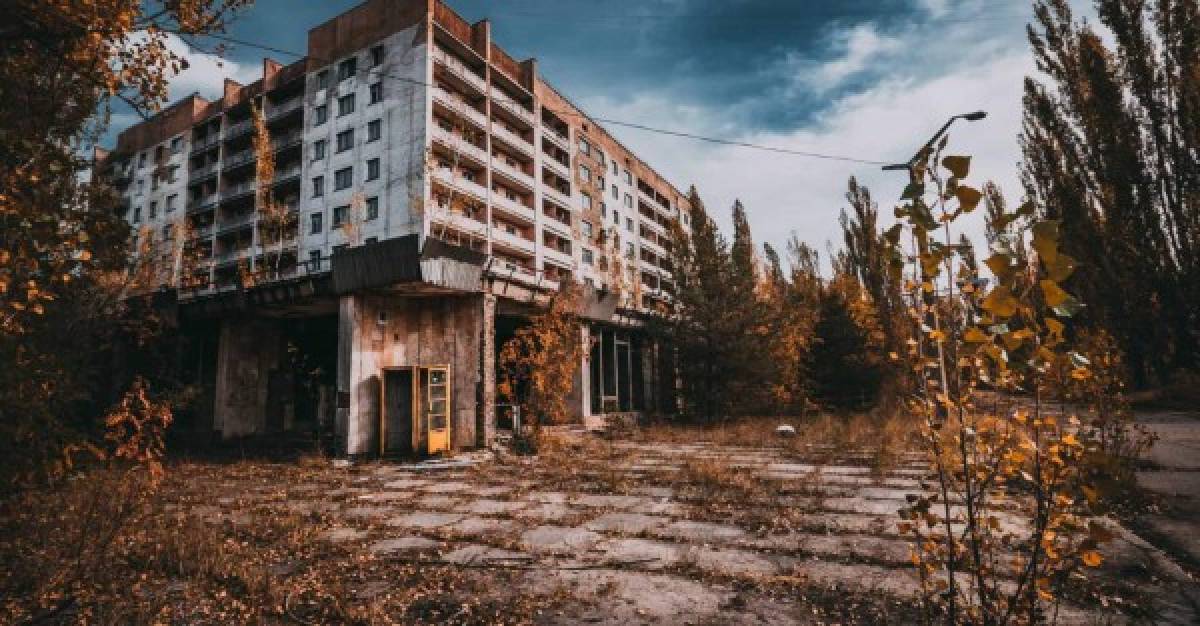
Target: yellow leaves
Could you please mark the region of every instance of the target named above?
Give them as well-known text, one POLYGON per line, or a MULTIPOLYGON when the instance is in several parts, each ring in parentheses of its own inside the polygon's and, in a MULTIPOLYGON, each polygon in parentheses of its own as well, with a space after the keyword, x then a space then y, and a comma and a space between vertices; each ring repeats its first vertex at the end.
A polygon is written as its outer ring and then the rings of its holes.
POLYGON ((1065 254, 1058 253, 1050 260, 1045 262, 1047 273, 1050 279, 1056 281, 1060 282, 1065 280, 1073 274, 1077 265, 1075 259, 1065 254))
POLYGON ((970 213, 977 207, 982 198, 982 194, 977 190, 968 186, 960 185, 955 190, 955 195, 959 203, 959 210, 965 213, 970 213))
POLYGON ((970 327, 965 332, 963 338, 966 342, 973 343, 985 343, 991 341, 991 337, 976 327, 970 327))
POLYGON ((953 174, 954 177, 960 179, 965 178, 969 175, 971 160, 971 156, 945 156, 942 161, 942 165, 953 174))
POLYGON ((1098 551, 1093 550, 1089 550, 1081 553, 1081 560, 1086 565, 1093 568, 1098 567, 1102 564, 1104 559, 1098 551))
POLYGON ((1053 280, 1045 279, 1039 283, 1047 304, 1049 307, 1058 307, 1067 301, 1071 296, 1066 292, 1053 280))
POLYGON ((981 307, 986 311, 999 318, 1006 318, 1010 317, 1016 313, 1020 304, 1008 287, 1004 286, 998 286, 992 290, 984 300, 981 307))

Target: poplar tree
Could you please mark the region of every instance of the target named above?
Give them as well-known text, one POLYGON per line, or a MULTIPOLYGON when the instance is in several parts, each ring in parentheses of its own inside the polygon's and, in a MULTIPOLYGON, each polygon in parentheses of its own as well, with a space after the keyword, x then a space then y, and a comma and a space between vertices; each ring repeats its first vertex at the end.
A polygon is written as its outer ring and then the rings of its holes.
POLYGON ((1034 3, 1036 22, 1028 33, 1039 70, 1050 79, 1045 83, 1029 78, 1025 81, 1022 178, 1027 194, 1044 219, 1060 221, 1064 252, 1079 263, 1067 286, 1086 305, 1079 320, 1086 325, 1108 328, 1118 340, 1137 384, 1159 383, 1174 370, 1196 367, 1200 308, 1200 80, 1200 9, 1194 0, 1096 0, 1100 22, 1111 31, 1112 48, 1092 26, 1075 19, 1066 0, 1038 0, 1034 3))

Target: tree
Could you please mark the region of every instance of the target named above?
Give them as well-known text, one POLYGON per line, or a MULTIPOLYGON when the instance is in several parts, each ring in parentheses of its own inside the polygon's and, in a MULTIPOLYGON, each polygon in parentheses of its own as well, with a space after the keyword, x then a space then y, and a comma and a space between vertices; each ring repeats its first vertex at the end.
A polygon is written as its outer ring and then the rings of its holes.
POLYGON ((565 280, 559 292, 552 297, 546 311, 534 317, 529 325, 521 328, 502 348, 499 357, 499 381, 496 393, 506 402, 520 406, 524 424, 530 426, 535 437, 541 426, 565 423, 571 414, 568 403, 571 386, 583 358, 582 328, 579 316, 582 294, 579 284, 565 280))
POLYGON ((876 316, 875 307, 856 277, 850 272, 848 259, 843 255, 835 264, 833 278, 821 288, 809 364, 812 390, 818 401, 827 406, 839 409, 862 409, 873 405, 878 398, 881 376, 883 337, 876 316))
POLYGON ((1028 78, 1025 83, 1022 175, 1026 192, 1045 218, 1060 221, 1066 253, 1080 262, 1068 285, 1086 306, 1079 321, 1085 326, 1106 328, 1115 335, 1137 384, 1160 382, 1176 369, 1196 367, 1200 330, 1200 111, 1200 82, 1194 79, 1200 64, 1200 9, 1193 0, 1096 0, 1100 22, 1112 32, 1113 49, 1091 25, 1075 21, 1067 0, 1039 0, 1034 4, 1037 23, 1028 30, 1038 68, 1049 77, 1049 85, 1028 78))
POLYGON ((112 103, 118 101, 145 115, 158 109, 167 97, 167 80, 184 67, 185 61, 168 49, 169 32, 197 35, 221 30, 227 17, 247 0, 178 0, 174 1, 108 0, 85 3, 50 3, 34 0, 7 2, 0 30, 0 124, 0 357, 6 365, 0 380, 0 422, 5 488, 20 479, 46 476, 63 467, 67 452, 94 441, 104 428, 97 422, 114 395, 112 385, 129 386, 129 380, 110 380, 114 343, 128 343, 145 349, 160 327, 151 317, 126 317, 145 300, 127 296, 143 289, 137 268, 127 271, 129 230, 118 214, 117 196, 100 180, 86 183, 80 175, 90 164, 83 157, 105 129, 112 103))
POLYGON ((273 265, 270 269, 273 276, 278 276, 287 240, 295 235, 297 224, 297 214, 289 207, 274 197, 273 184, 276 173, 275 150, 262 109, 255 104, 252 111, 254 130, 253 147, 256 157, 255 167, 258 184, 256 194, 256 208, 258 215, 257 227, 259 244, 264 248, 264 257, 273 265), (272 255, 271 247, 275 247, 272 255))

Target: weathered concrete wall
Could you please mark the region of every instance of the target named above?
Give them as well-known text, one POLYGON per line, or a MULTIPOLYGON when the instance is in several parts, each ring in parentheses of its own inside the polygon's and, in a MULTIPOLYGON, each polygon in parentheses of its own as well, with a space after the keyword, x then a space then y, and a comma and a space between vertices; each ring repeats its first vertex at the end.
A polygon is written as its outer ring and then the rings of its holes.
POLYGON ((476 294, 460 296, 425 296, 349 295, 342 299, 339 338, 338 392, 348 400, 345 410, 339 410, 339 435, 349 456, 370 456, 379 453, 379 440, 381 369, 388 367, 449 365, 451 370, 451 442, 456 450, 490 444, 489 434, 494 426, 493 406, 494 380, 489 385, 491 354, 486 339, 494 336, 494 306, 488 306, 487 296, 476 294))
POLYGON ((213 429, 220 432, 223 439, 266 433, 267 419, 268 384, 271 371, 278 367, 283 353, 281 344, 282 336, 277 324, 269 320, 250 318, 230 318, 222 321, 219 335, 213 421, 213 429))

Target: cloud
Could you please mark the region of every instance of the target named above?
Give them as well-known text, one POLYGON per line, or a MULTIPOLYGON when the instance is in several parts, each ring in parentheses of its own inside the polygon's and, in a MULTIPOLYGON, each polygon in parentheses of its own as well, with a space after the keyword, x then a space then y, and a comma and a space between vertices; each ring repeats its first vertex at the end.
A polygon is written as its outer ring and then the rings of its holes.
POLYGON ((187 68, 169 79, 169 103, 197 92, 209 100, 220 98, 223 94, 223 82, 226 77, 244 84, 261 78, 261 65, 238 62, 223 58, 219 55, 193 48, 177 35, 167 34, 167 48, 187 61, 187 68))
POLYGON ((824 92, 840 85, 848 79, 865 71, 881 55, 895 51, 902 45, 900 39, 880 34, 873 24, 867 23, 838 29, 830 36, 831 46, 840 55, 830 61, 816 62, 790 54, 785 61, 784 66, 798 84, 817 91, 824 92))

